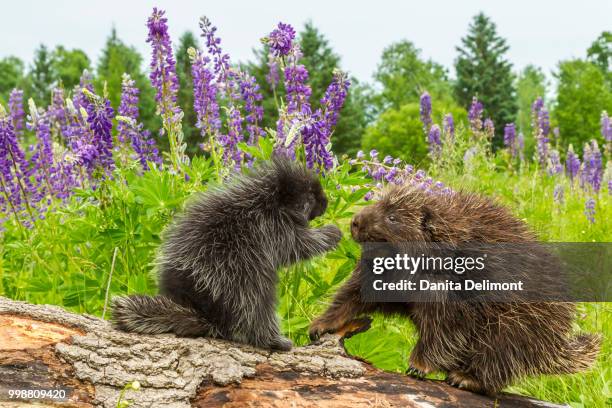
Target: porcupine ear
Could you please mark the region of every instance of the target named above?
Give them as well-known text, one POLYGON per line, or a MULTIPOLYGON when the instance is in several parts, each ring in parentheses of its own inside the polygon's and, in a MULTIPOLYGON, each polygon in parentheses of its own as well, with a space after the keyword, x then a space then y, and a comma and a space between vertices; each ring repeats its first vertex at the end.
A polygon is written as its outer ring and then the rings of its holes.
POLYGON ((288 158, 278 156, 274 156, 272 161, 272 165, 276 179, 278 199, 280 206, 294 206, 299 200, 301 191, 304 187, 304 183, 301 179, 300 169, 297 164, 292 163, 288 158))

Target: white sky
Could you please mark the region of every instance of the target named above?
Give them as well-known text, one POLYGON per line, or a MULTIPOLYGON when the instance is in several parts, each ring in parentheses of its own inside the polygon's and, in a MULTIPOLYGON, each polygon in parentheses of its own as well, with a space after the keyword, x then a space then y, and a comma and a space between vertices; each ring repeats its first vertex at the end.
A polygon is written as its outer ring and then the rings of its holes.
POLYGON ((370 80, 384 47, 400 39, 412 40, 423 51, 423 55, 451 68, 456 54, 455 48, 464 34, 473 15, 482 10, 496 22, 500 34, 507 39, 510 46, 509 56, 517 70, 530 63, 541 66, 549 75, 559 60, 575 57, 583 57, 590 43, 604 30, 612 30, 612 0, 495 0, 417 1, 365 0, 343 1, 323 0, 288 1, 251 1, 229 0, 214 1, 170 0, 147 1, 123 0, 88 1, 64 0, 42 1, 21 0, 4 2, 0 19, 0 57, 14 55, 29 63, 38 44, 43 43, 51 47, 61 44, 69 48, 82 48, 95 62, 114 23, 120 37, 128 44, 136 46, 147 61, 149 56, 145 23, 154 4, 166 10, 173 41, 177 41, 180 34, 188 29, 198 33, 198 18, 205 13, 218 28, 224 49, 230 53, 234 62, 252 57, 251 50, 259 44, 259 39, 269 33, 278 21, 288 22, 298 29, 309 19, 326 35, 335 51, 341 55, 343 67, 361 80, 370 80))

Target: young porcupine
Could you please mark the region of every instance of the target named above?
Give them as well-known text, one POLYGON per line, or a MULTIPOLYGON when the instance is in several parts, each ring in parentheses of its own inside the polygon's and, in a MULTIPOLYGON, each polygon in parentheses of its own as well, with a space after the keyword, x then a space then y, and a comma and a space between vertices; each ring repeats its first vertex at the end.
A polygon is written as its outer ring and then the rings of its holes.
MULTIPOLYGON (((413 321, 419 334, 419 339, 410 357, 409 373, 420 377, 435 371, 446 373, 449 384, 476 392, 493 395, 520 377, 528 375, 572 373, 590 368, 596 358, 601 340, 598 335, 584 334, 572 336, 571 332, 575 309, 574 304, 563 302, 465 302, 434 302, 372 303, 364 302, 361 290, 365 277, 358 266, 349 279, 339 290, 328 310, 311 324, 310 335, 313 340, 323 334, 336 331, 360 314, 375 312, 395 313, 407 316, 413 321)), ((397 186, 388 190, 378 202, 365 208, 353 218, 352 231, 353 238, 361 243, 374 242, 400 243, 404 242, 426 242, 430 245, 472 243, 512 243, 537 242, 524 222, 514 217, 507 209, 475 194, 457 192, 449 195, 434 195, 410 186, 397 186)), ((527 259, 525 273, 539 275, 537 260, 527 259)))
POLYGON ((334 225, 327 225, 317 229, 310 228, 308 222, 324 213, 327 201, 318 177, 302 166, 285 159, 277 158, 256 168, 250 175, 238 176, 228 187, 212 189, 200 195, 187 206, 184 212, 166 231, 158 260, 160 294, 152 297, 138 295, 113 298, 113 318, 115 326, 125 331, 152 334, 171 332, 186 337, 206 336, 220 338, 272 349, 289 350, 292 345, 291 341, 281 336, 275 311, 276 299, 277 269, 312 257, 333 249, 341 238, 341 231, 334 225))

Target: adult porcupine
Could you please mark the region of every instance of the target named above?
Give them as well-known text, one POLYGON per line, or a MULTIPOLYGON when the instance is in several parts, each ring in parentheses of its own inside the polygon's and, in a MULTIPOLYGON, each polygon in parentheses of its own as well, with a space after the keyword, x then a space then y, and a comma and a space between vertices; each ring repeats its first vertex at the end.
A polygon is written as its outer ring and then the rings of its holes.
POLYGON ((261 165, 247 176, 237 176, 229 186, 222 188, 212 188, 196 197, 165 233, 158 260, 160 294, 152 297, 138 295, 113 298, 113 317, 115 326, 126 331, 150 334, 173 332, 180 336, 205 336, 221 338, 271 349, 290 350, 292 342, 281 336, 275 311, 277 275, 278 268, 321 254, 334 248, 341 238, 341 231, 332 224, 316 229, 309 227, 308 222, 324 213, 328 202, 317 176, 302 166, 277 157, 271 162, 261 165))
MULTIPOLYGON (((328 310, 311 324, 310 335, 314 340, 324 333, 336 331, 358 315, 378 311, 384 313, 397 313, 407 316, 414 322, 420 337, 410 357, 410 372, 418 377, 437 371, 447 373, 447 383, 476 392, 493 395, 518 378, 526 375, 571 373, 586 369, 593 364, 599 349, 600 337, 592 334, 570 335, 576 307, 570 303, 537 301, 527 302, 445 302, 365 303, 360 289, 365 278, 358 266, 347 282, 340 288, 328 310)), ((365 208, 354 217, 351 234, 358 242, 418 242, 460 244, 473 242, 490 244, 535 242, 535 236, 522 221, 516 218, 505 208, 477 195, 459 192, 447 195, 434 195, 410 186, 397 186, 389 189, 378 202, 365 208)), ((534 261, 526 259, 526 273, 540 274, 534 261)))

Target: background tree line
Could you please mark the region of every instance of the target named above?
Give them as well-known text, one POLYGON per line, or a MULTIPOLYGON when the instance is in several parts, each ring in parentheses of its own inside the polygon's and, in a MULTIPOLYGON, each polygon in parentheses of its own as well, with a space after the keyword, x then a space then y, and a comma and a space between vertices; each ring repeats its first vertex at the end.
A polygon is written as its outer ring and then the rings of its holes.
MULTIPOLYGON (((349 94, 332 141, 335 153, 353 155, 360 149, 369 150, 375 146, 382 155, 391 154, 414 163, 427 159, 427 146, 419 113, 419 95, 426 90, 432 97, 434 119, 439 122, 444 114, 452 113, 456 122, 465 122, 472 97, 476 95, 485 107, 485 117, 493 120, 496 126, 494 144, 502 145, 504 124, 515 122, 525 137, 527 148, 533 145, 531 123, 531 105, 538 96, 543 96, 551 113, 551 127, 559 127, 561 147, 570 144, 581 145, 599 132, 601 110, 612 112, 612 32, 603 32, 585 52, 584 58, 561 61, 553 74, 554 86, 549 83, 544 72, 533 64, 516 73, 507 56, 509 45, 497 32, 496 25, 482 12, 474 17, 456 50, 455 79, 451 78, 446 68, 434 61, 424 59, 416 45, 405 39, 385 47, 371 83, 362 83, 353 77, 349 94)), ((41 44, 35 51, 31 65, 11 56, 0 59, 0 102, 6 104, 11 90, 16 87, 24 90, 25 98, 32 98, 40 105, 49 104, 52 87, 60 85, 68 91, 78 84, 83 71, 89 71, 98 90, 106 93, 115 109, 119 106, 122 73, 127 72, 134 78, 141 92, 140 112, 145 126, 152 130, 160 127, 155 114, 154 92, 149 84, 143 58, 135 48, 124 43, 113 27, 95 67, 84 51, 58 46, 52 50, 41 44)), ((342 68, 340 56, 334 51, 326 37, 309 21, 298 34, 304 56, 302 62, 310 73, 313 109, 317 107, 335 68, 342 68)), ((198 39, 189 30, 181 36, 175 48, 180 85, 179 102, 185 112, 183 128, 190 153, 196 153, 202 140, 195 124, 190 64, 187 54, 188 47, 198 47, 198 39)), ((251 60, 240 64, 257 79, 261 87, 266 121, 264 127, 275 128, 273 113, 276 109, 273 89, 266 79, 269 69, 266 49, 262 44, 251 60)), ((276 89, 277 95, 284 93, 282 82, 276 89)))

